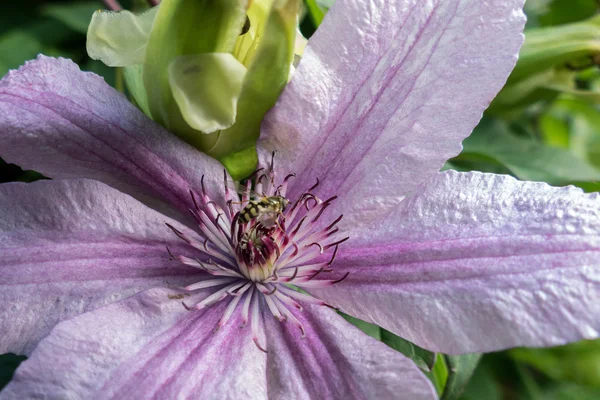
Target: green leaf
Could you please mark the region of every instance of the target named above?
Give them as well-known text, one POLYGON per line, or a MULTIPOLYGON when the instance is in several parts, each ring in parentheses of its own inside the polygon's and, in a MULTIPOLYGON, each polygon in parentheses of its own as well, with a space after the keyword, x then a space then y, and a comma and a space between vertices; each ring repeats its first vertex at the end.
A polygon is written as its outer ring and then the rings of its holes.
POLYGON ((481 357, 481 354, 477 353, 454 356, 446 355, 443 356, 448 368, 448 376, 443 395, 442 395, 441 400, 451 400, 458 399, 466 387, 477 366, 481 357))
POLYGON ((443 394, 445 388, 448 380, 448 369, 444 357, 440 354, 436 354, 434 364, 431 372, 425 371, 425 375, 431 380, 439 396, 443 394))
POLYGON ((0 77, 7 73, 11 69, 15 69, 22 65, 25 60, 34 58, 43 51, 43 46, 37 39, 37 38, 25 32, 19 31, 12 31, 0 37, 0 54, 2 54, 2 58, 0 60, 0 77))
POLYGON ((598 8, 597 0, 555 0, 551 1, 548 1, 547 11, 539 17, 539 20, 542 25, 557 25, 574 22, 593 16, 597 12, 598 8))
POLYGON ((63 23, 75 31, 83 34, 87 34, 88 26, 93 14, 102 4, 98 1, 94 1, 92 2, 80 2, 74 3, 52 4, 47 5, 42 8, 42 15, 45 15, 54 18, 63 23))
POLYGON ((546 113, 540 117, 539 124, 539 128, 545 143, 551 146, 568 149, 569 145, 569 127, 566 122, 556 116, 549 113, 546 113))
POLYGON ((228 53, 206 53, 176 57, 169 66, 169 81, 173 95, 185 122, 193 128, 206 133, 228 128, 235 122, 238 102, 246 73, 246 68, 232 55, 228 53))
POLYGON ((600 390, 567 383, 562 383, 560 384, 555 384, 543 391, 543 400, 596 400, 600 399, 600 390))
POLYGON ((487 365, 480 363, 475 370, 460 399, 463 400, 502 400, 502 389, 500 385, 496 380, 491 370, 487 365))
POLYGON ((368 335, 378 340, 381 340, 381 329, 379 326, 364 321, 346 314, 339 312, 340 315, 349 322, 361 330, 368 335))
POLYGON ((159 7, 155 7, 142 14, 137 14, 127 11, 112 12, 103 10, 94 12, 87 33, 87 41, 86 45, 89 56, 93 59, 102 61, 106 65, 115 67, 120 66, 129 66, 143 63, 145 59, 146 49, 152 27, 159 7))
POLYGON ((600 16, 596 16, 585 21, 561 26, 531 29, 525 32, 525 42, 520 52, 517 64, 508 80, 508 86, 531 76, 551 69, 557 66, 562 66, 569 62, 600 53, 600 16))
POLYGON ((553 348, 541 349, 530 349, 522 348, 510 350, 510 354, 512 358, 535 368, 553 379, 561 381, 568 381, 592 387, 600 388, 600 340, 583 341, 553 348))
POLYGON ((400 337, 382 328, 381 331, 381 339, 385 344, 401 353, 407 357, 413 360, 418 367, 425 371, 431 371, 435 362, 435 353, 431 352, 416 345, 411 342, 400 337))
MULTIPOLYGON (((595 106, 579 97, 565 96, 553 104, 551 108, 547 111, 546 116, 555 118, 567 126, 568 132, 568 148, 575 154, 597 168, 600 168, 600 132, 597 127, 600 126, 600 114, 595 106)), ((542 132, 546 135, 549 134, 542 128, 546 128, 541 125, 542 132)))
POLYGON ((540 142, 530 138, 525 138, 517 136, 511 132, 506 124, 496 119, 485 118, 475 130, 472 135, 463 142, 464 150, 459 156, 452 160, 455 163, 469 157, 478 155, 489 158, 507 168, 512 174, 521 179, 526 180, 542 181, 557 185, 562 185, 577 181, 595 181, 600 180, 600 171, 563 148, 547 146, 540 142))

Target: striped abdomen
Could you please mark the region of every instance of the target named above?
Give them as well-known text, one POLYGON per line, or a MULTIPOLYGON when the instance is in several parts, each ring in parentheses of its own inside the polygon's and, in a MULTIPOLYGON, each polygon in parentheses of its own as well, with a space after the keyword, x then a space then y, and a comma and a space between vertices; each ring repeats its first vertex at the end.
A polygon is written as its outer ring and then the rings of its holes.
POLYGON ((242 224, 247 223, 256 218, 262 215, 267 215, 274 218, 283 211, 287 203, 287 199, 280 196, 274 196, 270 197, 266 197, 260 200, 251 200, 240 212, 238 223, 242 224))

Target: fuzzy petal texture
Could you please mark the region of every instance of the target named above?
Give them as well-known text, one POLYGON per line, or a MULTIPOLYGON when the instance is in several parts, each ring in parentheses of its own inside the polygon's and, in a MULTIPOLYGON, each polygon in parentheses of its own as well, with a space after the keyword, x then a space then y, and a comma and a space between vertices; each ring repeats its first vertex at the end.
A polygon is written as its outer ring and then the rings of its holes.
POLYGON ((350 273, 346 280, 329 288, 311 291, 329 303, 356 317, 375 323, 427 349, 446 353, 485 352, 517 346, 552 346, 583 339, 598 338, 600 328, 600 194, 585 194, 575 187, 553 188, 544 183, 521 182, 507 176, 477 173, 460 173, 449 171, 438 175, 373 225, 348 231, 352 239, 340 248, 334 267, 338 274, 350 273))
POLYGON ((44 398, 49 399, 119 399, 129 398, 142 399, 184 399, 265 398, 265 356, 254 344, 250 336, 250 327, 240 328, 240 320, 236 315, 222 330, 214 331, 227 303, 223 302, 202 311, 189 312, 181 305, 181 300, 168 298, 174 294, 169 289, 152 289, 125 300, 79 316, 59 324, 46 339, 41 342, 32 356, 19 367, 12 381, 0 395, 0 399, 44 398))
POLYGON ((293 197, 312 185, 317 177, 327 184, 316 191, 323 198, 338 194, 346 209, 360 209, 362 218, 372 217, 388 206, 397 204, 399 197, 405 195, 440 169, 446 160, 460 152, 462 140, 469 135, 480 119, 483 111, 501 88, 515 63, 523 37, 521 33, 525 22, 522 10, 523 0, 482 1, 478 0, 374 0, 366 2, 359 0, 338 0, 329 11, 319 29, 311 38, 298 68, 273 110, 266 116, 261 137, 262 147, 276 150, 276 166, 285 174, 295 172, 298 176, 289 192, 293 197))
POLYGON ((224 302, 200 311, 187 312, 168 289, 152 289, 122 301, 60 323, 18 369, 12 381, 0 395, 1 400, 43 397, 49 399, 78 399, 82 398, 113 399, 129 398, 232 399, 280 399, 327 398, 436 399, 435 392, 430 382, 411 361, 379 342, 367 336, 330 310, 319 310, 314 307, 295 316, 307 327, 308 335, 303 340, 295 326, 278 322, 270 315, 264 314, 266 336, 261 333, 260 341, 268 346, 268 354, 264 353, 253 344, 249 326, 243 328, 239 309, 222 329, 214 330, 228 303, 224 302))
POLYGON ((368 336, 350 324, 335 312, 325 307, 310 306, 303 312, 293 311, 295 316, 303 325, 307 333, 305 338, 301 338, 301 331, 290 323, 282 324, 271 317, 265 317, 268 348, 268 383, 270 399, 403 399, 411 400, 436 399, 435 390, 430 382, 412 361, 378 341, 368 336))
POLYGON ((81 72, 76 64, 69 60, 40 56, 16 71, 11 71, 0 83, 0 157, 28 169, 34 169, 51 178, 91 178, 99 180, 173 215, 175 211, 169 212, 166 203, 177 208, 187 217, 190 204, 189 189, 199 190, 201 176, 205 173, 207 190, 212 190, 214 185, 223 181, 223 168, 218 162, 200 153, 149 119, 121 94, 106 84, 102 78, 92 73, 81 72))
POLYGON ((42 338, 60 321, 152 287, 188 283, 198 279, 197 271, 170 259, 165 246, 169 246, 173 251, 189 253, 188 247, 163 224, 168 222, 184 230, 178 223, 150 209, 135 199, 97 181, 85 180, 65 180, 61 181, 39 181, 31 184, 11 183, 0 185, 0 302, 0 353, 12 352, 22 354, 29 354, 38 341, 42 338))

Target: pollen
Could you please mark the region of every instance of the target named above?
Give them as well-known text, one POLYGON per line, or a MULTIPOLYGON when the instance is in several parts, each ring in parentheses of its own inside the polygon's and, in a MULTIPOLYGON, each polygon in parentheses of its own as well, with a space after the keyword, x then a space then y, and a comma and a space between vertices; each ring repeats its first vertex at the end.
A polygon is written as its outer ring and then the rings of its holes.
POLYGON ((286 194, 287 185, 293 174, 287 176, 276 186, 272 165, 270 169, 257 171, 255 180, 249 179, 241 196, 228 187, 226 172, 224 178, 225 204, 219 205, 208 196, 202 179, 200 196, 191 191, 191 212, 198 223, 199 237, 192 237, 167 224, 176 235, 193 247, 198 254, 197 258, 171 255, 182 263, 203 270, 208 277, 183 289, 188 292, 210 288, 214 292, 195 304, 189 304, 183 301, 183 306, 190 311, 200 310, 223 301, 230 302, 216 328, 225 325, 236 310, 241 309, 243 324, 250 323, 253 339, 259 349, 266 352, 266 346, 259 344, 260 309, 265 309, 282 323, 291 323, 304 333, 304 328, 291 312, 291 308, 302 310, 304 304, 328 306, 325 302, 307 293, 312 288, 323 288, 340 282, 348 276, 336 276, 333 265, 340 246, 349 237, 341 237, 337 226, 343 216, 327 221, 325 211, 337 197, 322 200, 312 193, 318 187, 319 181, 296 199, 287 199, 286 194), (259 218, 260 210, 251 208, 252 218, 247 221, 240 219, 240 214, 251 202, 251 192, 262 193, 266 198, 277 197, 284 199, 285 208, 265 219, 259 218))

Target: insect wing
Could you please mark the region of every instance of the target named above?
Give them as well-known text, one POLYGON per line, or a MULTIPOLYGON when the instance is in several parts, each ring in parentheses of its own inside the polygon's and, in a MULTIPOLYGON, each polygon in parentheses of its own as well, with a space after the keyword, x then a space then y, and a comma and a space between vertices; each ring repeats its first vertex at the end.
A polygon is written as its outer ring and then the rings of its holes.
POLYGON ((248 183, 244 184, 229 180, 226 183, 227 189, 236 192, 240 197, 244 203, 250 200, 258 200, 262 199, 266 197, 266 195, 252 190, 251 185, 252 187, 250 180, 248 183))

